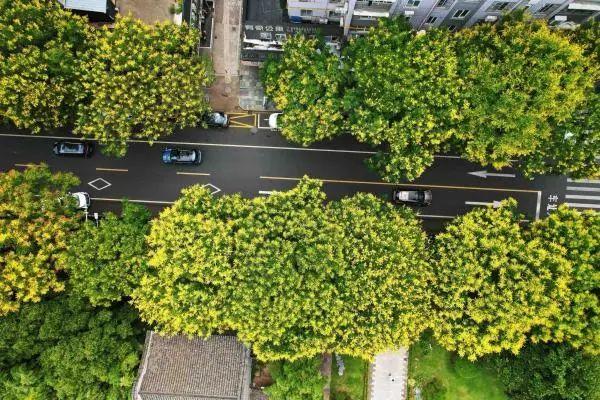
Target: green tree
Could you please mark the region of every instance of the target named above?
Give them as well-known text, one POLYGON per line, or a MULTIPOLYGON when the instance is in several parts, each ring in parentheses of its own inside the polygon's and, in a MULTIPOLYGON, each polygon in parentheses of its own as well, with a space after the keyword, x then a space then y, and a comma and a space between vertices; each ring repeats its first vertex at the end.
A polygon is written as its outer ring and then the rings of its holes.
POLYGON ((316 357, 311 359, 301 359, 294 362, 283 361, 275 362, 269 364, 269 371, 274 381, 273 385, 264 390, 271 400, 319 400, 323 399, 323 390, 325 383, 325 379, 320 372, 320 358, 316 357))
POLYGON ((306 145, 335 136, 341 132, 344 122, 342 99, 346 78, 346 74, 338 57, 333 54, 321 38, 306 38, 300 35, 296 35, 285 42, 282 56, 278 59, 272 58, 266 61, 261 74, 266 93, 284 113, 277 119, 282 135, 292 141, 306 145))
POLYGON ((564 133, 553 132, 555 126, 566 122, 584 102, 594 80, 588 72, 590 61, 583 53, 582 48, 569 42, 561 33, 551 30, 545 21, 536 20, 524 13, 513 13, 496 24, 481 24, 459 32, 457 45, 460 77, 465 81, 464 97, 467 104, 463 112, 464 120, 457 135, 463 155, 470 160, 500 168, 511 164, 511 159, 519 159, 538 152, 544 152, 547 145, 553 146, 547 156, 561 153, 560 145, 564 140, 564 133))
POLYGON ((567 259, 570 265, 568 273, 560 284, 566 286, 570 293, 567 301, 561 305, 560 313, 556 314, 549 324, 536 327, 532 336, 533 340, 540 341, 567 342, 577 348, 581 348, 585 353, 600 355, 600 301, 598 294, 600 287, 600 214, 590 211, 582 212, 562 206, 547 218, 533 224, 530 236, 545 243, 559 246, 561 255, 567 259))
POLYGON ((0 397, 4 400, 43 400, 54 399, 53 393, 49 386, 44 383, 42 374, 38 368, 32 368, 25 364, 20 364, 6 371, 0 370, 0 397))
POLYGON ((73 292, 88 299, 92 305, 108 306, 113 302, 121 300, 125 297, 129 297, 134 287, 138 285, 146 267, 147 248, 145 238, 149 231, 150 212, 144 207, 124 201, 122 212, 120 217, 112 213, 105 214, 98 227, 92 223, 85 224, 80 230, 69 239, 69 248, 67 256, 64 260, 63 269, 69 272, 69 283, 73 288, 73 292))
POLYGON ((43 129, 49 129, 64 126, 74 116, 76 101, 76 93, 81 90, 78 79, 78 60, 87 47, 89 36, 89 29, 84 19, 62 9, 58 2, 37 0, 0 0, 0 119, 8 120, 18 127, 31 130, 36 133, 43 129))
POLYGON ((384 149, 370 161, 384 179, 391 181, 416 178, 434 161, 433 155, 444 148, 445 144, 452 138, 455 126, 460 120, 460 106, 459 97, 463 84, 458 74, 458 65, 453 38, 447 30, 433 30, 423 35, 412 32, 409 25, 401 18, 390 20, 382 19, 377 27, 370 30, 368 34, 351 42, 346 52, 352 73, 352 88, 347 90, 345 101, 349 116, 349 131, 360 140, 375 146, 384 145, 384 149))
POLYGON ((82 62, 82 79, 85 90, 81 99, 74 131, 81 136, 94 138, 107 145, 105 149, 110 154, 124 155, 126 151, 126 141, 133 136, 148 140, 155 140, 161 135, 172 133, 174 128, 182 128, 197 125, 201 120, 202 115, 210 109, 205 97, 204 88, 213 81, 212 67, 207 59, 198 55, 196 51, 199 32, 184 25, 165 24, 145 25, 140 21, 125 17, 117 20, 113 28, 104 27, 95 32, 94 45, 84 55, 82 62))
POLYGON ((541 344, 535 345, 529 344, 517 355, 505 353, 492 357, 489 361, 496 369, 508 395, 514 400, 600 400, 600 358, 585 355, 581 352, 567 345, 547 344, 541 344))
POLYGON ((25 305, 18 311, 0 319, 0 397, 4 399, 13 396, 20 399, 20 394, 26 393, 31 396, 52 392, 45 398, 72 399, 127 399, 133 383, 141 350, 141 337, 142 331, 137 322, 137 315, 131 307, 123 305, 109 309, 95 309, 80 299, 69 295, 63 295, 38 303, 25 305))
POLYGON ((154 222, 149 236, 150 268, 133 294, 134 303, 144 319, 161 332, 208 336, 215 331, 235 330, 243 342, 252 344, 254 353, 262 360, 310 358, 327 351, 369 358, 380 351, 408 344, 420 334, 430 314, 428 284, 431 273, 428 269, 425 237, 415 216, 407 209, 396 209, 370 195, 362 195, 326 207, 320 182, 304 179, 296 188, 264 198, 246 199, 235 196, 212 197, 206 189, 195 187, 184 190, 183 196, 154 222), (409 295, 397 296, 398 291, 409 295))
POLYGON ((65 256, 68 238, 79 224, 75 214, 74 207, 70 207, 70 197, 66 194, 70 188, 78 184, 78 179, 70 174, 60 173, 52 174, 44 164, 37 166, 33 165, 22 172, 13 170, 0 174, 0 261, 0 316, 18 309, 23 303, 40 301, 44 295, 54 292, 61 292, 64 288, 64 281, 59 276, 60 260, 65 256))
POLYGON ((516 354, 525 343, 528 335, 534 326, 551 324, 563 305, 569 301, 569 263, 561 256, 560 249, 551 243, 528 239, 519 224, 520 216, 515 213, 516 202, 511 201, 496 209, 491 208, 478 209, 457 218, 435 240, 436 259, 435 264, 434 304, 437 316, 432 325, 435 337, 442 346, 472 360, 486 354, 509 350, 516 354))

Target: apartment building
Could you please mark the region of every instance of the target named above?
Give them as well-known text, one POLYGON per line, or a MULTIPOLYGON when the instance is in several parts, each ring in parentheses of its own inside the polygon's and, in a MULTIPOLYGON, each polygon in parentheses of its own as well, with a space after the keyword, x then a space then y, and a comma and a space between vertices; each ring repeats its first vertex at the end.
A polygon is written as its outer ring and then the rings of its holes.
POLYGON ((418 30, 436 27, 445 27, 452 31, 483 22, 495 22, 502 14, 518 9, 527 9, 536 17, 548 20, 550 24, 568 28, 573 27, 589 19, 600 19, 600 0, 431 0, 287 0, 287 10, 290 20, 294 21, 317 24, 339 24, 345 36, 364 33, 371 26, 376 25, 379 18, 403 15, 408 18, 412 26, 418 30))

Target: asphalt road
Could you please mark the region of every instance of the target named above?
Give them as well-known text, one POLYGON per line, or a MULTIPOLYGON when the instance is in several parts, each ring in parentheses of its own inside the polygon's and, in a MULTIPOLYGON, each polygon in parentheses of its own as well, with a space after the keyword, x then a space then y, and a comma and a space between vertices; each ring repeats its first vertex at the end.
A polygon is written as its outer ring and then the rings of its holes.
POLYGON ((439 155, 432 166, 415 182, 385 183, 364 165, 364 160, 372 154, 372 149, 347 137, 305 148, 292 145, 275 133, 265 129, 232 128, 225 130, 188 129, 150 144, 143 141, 133 141, 126 156, 120 160, 105 156, 98 151, 89 159, 56 157, 51 152, 53 142, 69 135, 59 134, 34 136, 5 127, 0 129, 0 170, 4 171, 15 168, 26 168, 27 164, 45 162, 55 171, 69 171, 80 177, 81 183, 77 190, 89 192, 93 200, 93 212, 115 208, 123 198, 141 202, 157 210, 176 200, 182 188, 195 184, 207 184, 217 194, 238 192, 249 197, 267 195, 273 191, 290 189, 304 175, 323 180, 325 192, 334 200, 360 191, 369 192, 388 198, 393 187, 419 187, 432 189, 433 205, 419 209, 419 213, 431 229, 439 228, 440 224, 471 209, 511 197, 517 200, 524 219, 531 220, 543 217, 560 203, 570 201, 582 208, 598 208, 600 201, 600 181, 568 182, 566 177, 542 177, 528 181, 512 168, 495 171, 450 155, 439 155), (199 166, 164 165, 161 161, 161 150, 167 146, 202 149, 203 161, 199 166), (501 176, 486 176, 469 174, 478 171, 486 171, 501 176), (584 188, 583 195, 573 192, 574 184, 584 188), (576 203, 564 196, 575 196, 576 203))

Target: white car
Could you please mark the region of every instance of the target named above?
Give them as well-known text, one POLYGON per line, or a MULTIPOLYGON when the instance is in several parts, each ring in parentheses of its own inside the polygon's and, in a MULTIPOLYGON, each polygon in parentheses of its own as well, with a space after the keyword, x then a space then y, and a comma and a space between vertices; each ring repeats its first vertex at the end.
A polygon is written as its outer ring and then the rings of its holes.
POLYGON ((278 116, 282 114, 283 113, 271 113, 268 120, 269 126, 269 128, 272 130, 278 130, 278 123, 277 125, 278 116))
POLYGON ((91 201, 89 194, 85 192, 77 192, 69 194, 76 199, 76 208, 79 209, 87 209, 90 207, 91 201))

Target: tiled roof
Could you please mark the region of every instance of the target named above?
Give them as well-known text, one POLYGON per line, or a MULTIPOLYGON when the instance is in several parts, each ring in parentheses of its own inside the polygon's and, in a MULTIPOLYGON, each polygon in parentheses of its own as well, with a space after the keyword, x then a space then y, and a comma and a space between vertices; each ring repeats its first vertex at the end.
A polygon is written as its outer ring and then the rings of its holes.
POLYGON ((183 399, 206 400, 248 400, 250 387, 250 351, 233 336, 213 336, 206 340, 199 338, 190 339, 184 336, 164 337, 150 331, 146 338, 146 344, 140 368, 139 377, 134 390, 134 400, 178 400, 183 399))

